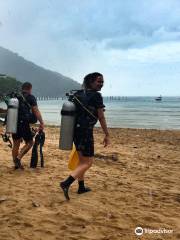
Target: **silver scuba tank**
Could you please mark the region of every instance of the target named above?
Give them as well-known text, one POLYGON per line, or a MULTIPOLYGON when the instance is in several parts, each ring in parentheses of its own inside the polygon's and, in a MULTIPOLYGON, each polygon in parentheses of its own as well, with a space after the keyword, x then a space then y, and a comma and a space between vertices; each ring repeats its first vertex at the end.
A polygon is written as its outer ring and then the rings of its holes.
POLYGON ((62 107, 61 114, 61 126, 60 133, 59 148, 62 150, 71 150, 73 145, 73 138, 75 121, 76 113, 76 107, 74 103, 70 101, 65 101, 62 107))
POLYGON ((8 101, 7 119, 6 126, 6 133, 13 133, 13 134, 17 132, 18 115, 19 101, 17 98, 10 98, 8 101))

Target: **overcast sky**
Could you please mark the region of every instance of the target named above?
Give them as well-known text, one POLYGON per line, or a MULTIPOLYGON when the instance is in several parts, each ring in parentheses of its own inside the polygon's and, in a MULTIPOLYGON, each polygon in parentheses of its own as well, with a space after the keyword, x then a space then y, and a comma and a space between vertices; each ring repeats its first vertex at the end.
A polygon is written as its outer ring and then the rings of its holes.
POLYGON ((0 0, 0 46, 7 48, 17 53, 27 59, 39 65, 49 69, 57 71, 82 83, 83 76, 90 72, 97 71, 103 73, 105 80, 105 85, 102 93, 105 95, 134 95, 143 96, 147 95, 151 96, 164 95, 180 95, 180 0, 174 0, 87 0, 0 0))

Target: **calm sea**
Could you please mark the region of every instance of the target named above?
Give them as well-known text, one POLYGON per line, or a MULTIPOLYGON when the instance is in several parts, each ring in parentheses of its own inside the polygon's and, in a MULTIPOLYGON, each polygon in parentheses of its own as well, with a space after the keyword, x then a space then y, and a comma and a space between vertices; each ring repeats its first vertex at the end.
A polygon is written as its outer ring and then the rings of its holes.
MULTIPOLYGON (((142 128, 165 129, 180 129, 180 97, 163 97, 162 102, 155 101, 154 97, 120 97, 115 100, 104 98, 104 102, 106 106, 105 116, 106 116, 108 126, 113 128, 117 127, 124 128, 142 128)), ((60 125, 61 118, 60 113, 63 102, 63 100, 50 100, 46 101, 39 101, 38 103, 44 119, 47 124, 60 125)), ((99 126, 99 124, 96 125, 99 126)))

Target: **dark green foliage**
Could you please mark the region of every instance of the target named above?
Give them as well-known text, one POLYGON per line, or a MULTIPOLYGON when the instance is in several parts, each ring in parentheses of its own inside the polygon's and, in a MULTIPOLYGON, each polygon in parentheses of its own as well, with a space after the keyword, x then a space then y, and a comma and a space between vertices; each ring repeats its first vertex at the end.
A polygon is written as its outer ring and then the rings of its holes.
POLYGON ((18 81, 14 78, 8 76, 2 75, 0 73, 0 95, 3 95, 9 93, 13 91, 19 90, 21 87, 22 83, 18 81))

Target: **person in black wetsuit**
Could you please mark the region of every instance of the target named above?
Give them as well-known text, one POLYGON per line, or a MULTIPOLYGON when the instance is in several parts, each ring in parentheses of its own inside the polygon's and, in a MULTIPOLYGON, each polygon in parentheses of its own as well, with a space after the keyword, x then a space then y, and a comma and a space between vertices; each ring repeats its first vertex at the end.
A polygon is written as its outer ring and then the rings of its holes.
POLYGON ((39 131, 44 129, 44 125, 42 117, 40 112, 38 108, 36 98, 31 94, 32 90, 32 84, 28 82, 25 82, 22 86, 22 94, 27 104, 21 105, 21 107, 19 107, 17 132, 16 134, 12 134, 13 142, 12 155, 15 167, 15 169, 22 169, 24 168, 21 163, 21 160, 24 155, 30 150, 33 145, 33 140, 32 131, 31 133, 29 118, 28 120, 25 116, 29 114, 29 111, 33 111, 32 112, 40 123, 39 127, 39 131), (20 143, 22 138, 25 142, 25 144, 19 152, 20 143))
POLYGON ((91 166, 93 162, 94 150, 93 128, 98 119, 105 135, 103 142, 105 148, 110 143, 108 130, 104 114, 104 110, 105 106, 103 103, 103 98, 99 92, 103 86, 104 80, 102 74, 95 72, 96 73, 91 73, 85 76, 83 84, 83 91, 78 91, 75 95, 77 102, 75 101, 77 108, 77 114, 74 135, 74 143, 78 152, 80 162, 76 169, 73 171, 67 179, 60 183, 60 186, 63 191, 65 197, 68 201, 70 199, 68 192, 70 185, 77 179, 79 184, 79 188, 77 193, 80 194, 91 191, 91 189, 85 186, 84 181, 84 177, 86 172, 91 166), (84 103, 83 104, 87 110, 87 111, 82 107, 80 103, 84 103))

